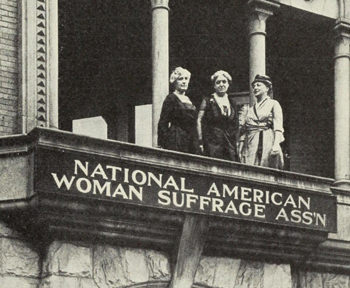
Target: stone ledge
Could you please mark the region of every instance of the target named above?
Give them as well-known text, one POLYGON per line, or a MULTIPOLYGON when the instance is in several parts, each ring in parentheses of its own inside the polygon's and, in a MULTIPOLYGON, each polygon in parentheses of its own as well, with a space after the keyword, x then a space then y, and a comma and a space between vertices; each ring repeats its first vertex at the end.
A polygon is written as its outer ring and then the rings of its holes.
MULTIPOLYGON (((287 186, 295 189, 311 191, 324 194, 331 194, 330 186, 335 181, 333 179, 297 173, 262 167, 254 166, 202 156, 161 149, 138 146, 134 144, 110 140, 103 140, 86 136, 77 135, 69 132, 44 128, 35 128, 25 139, 28 143, 29 139, 38 147, 41 147, 88 153, 90 155, 98 155, 133 161, 161 167, 167 167, 179 171, 191 171, 207 176, 214 175, 220 175, 232 178, 247 179, 252 182, 270 184, 273 186, 287 186)), ((9 147, 10 139, 4 138, 0 140, 0 147, 9 147)))

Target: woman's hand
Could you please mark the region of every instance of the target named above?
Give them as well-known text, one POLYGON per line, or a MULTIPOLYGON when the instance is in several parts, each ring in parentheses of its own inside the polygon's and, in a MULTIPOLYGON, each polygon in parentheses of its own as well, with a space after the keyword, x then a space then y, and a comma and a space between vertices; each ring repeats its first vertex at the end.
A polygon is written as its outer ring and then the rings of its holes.
POLYGON ((201 154, 204 154, 204 147, 201 143, 201 145, 199 145, 199 150, 201 154))
POLYGON ((279 144, 275 144, 272 146, 271 155, 278 155, 280 153, 281 149, 279 144))

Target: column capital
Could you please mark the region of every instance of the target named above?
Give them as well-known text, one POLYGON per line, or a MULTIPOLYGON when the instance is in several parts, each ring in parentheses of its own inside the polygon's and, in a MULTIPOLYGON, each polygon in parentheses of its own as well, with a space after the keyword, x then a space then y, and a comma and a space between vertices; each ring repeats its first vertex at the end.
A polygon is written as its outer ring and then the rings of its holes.
POLYGON ((260 34, 265 35, 266 33, 266 21, 268 17, 273 15, 275 10, 276 10, 281 6, 278 4, 274 3, 267 0, 249 0, 248 3, 250 17, 249 22, 249 34, 251 35, 256 34, 260 34))
POLYGON ((266 15, 266 18, 272 15, 273 15, 274 11, 280 8, 280 4, 275 3, 268 0, 250 0, 248 2, 248 6, 251 14, 252 13, 256 13, 264 15, 266 15))
POLYGON ((151 0, 151 2, 152 10, 159 9, 164 9, 169 10, 169 0, 151 0))
POLYGON ((335 23, 334 30, 335 36, 335 59, 345 57, 350 59, 350 19, 342 18, 338 18, 335 23))
POLYGON ((350 19, 344 18, 338 18, 335 23, 334 29, 335 35, 336 38, 341 37, 343 37, 350 38, 350 19))

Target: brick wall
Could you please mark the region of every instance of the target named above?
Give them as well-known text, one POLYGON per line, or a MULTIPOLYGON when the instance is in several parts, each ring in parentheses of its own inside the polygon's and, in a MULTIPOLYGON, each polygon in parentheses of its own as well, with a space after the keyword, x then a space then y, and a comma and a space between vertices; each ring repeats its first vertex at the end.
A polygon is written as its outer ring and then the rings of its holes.
POLYGON ((17 129, 18 93, 18 5, 17 0, 0 0, 0 136, 3 135, 18 133, 17 129))

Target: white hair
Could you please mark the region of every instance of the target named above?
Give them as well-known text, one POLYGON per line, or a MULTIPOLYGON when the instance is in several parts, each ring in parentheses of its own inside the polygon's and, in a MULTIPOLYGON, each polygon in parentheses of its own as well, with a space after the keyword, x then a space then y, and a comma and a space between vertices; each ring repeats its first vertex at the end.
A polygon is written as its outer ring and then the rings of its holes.
POLYGON ((169 81, 172 85, 181 75, 185 75, 187 74, 189 78, 191 77, 191 73, 186 69, 181 67, 176 67, 172 72, 170 76, 170 79, 169 81))
POLYGON ((215 82, 218 77, 222 75, 223 76, 230 82, 232 82, 232 78, 228 72, 221 70, 220 70, 216 72, 210 77, 212 78, 210 78, 213 83, 215 82))

